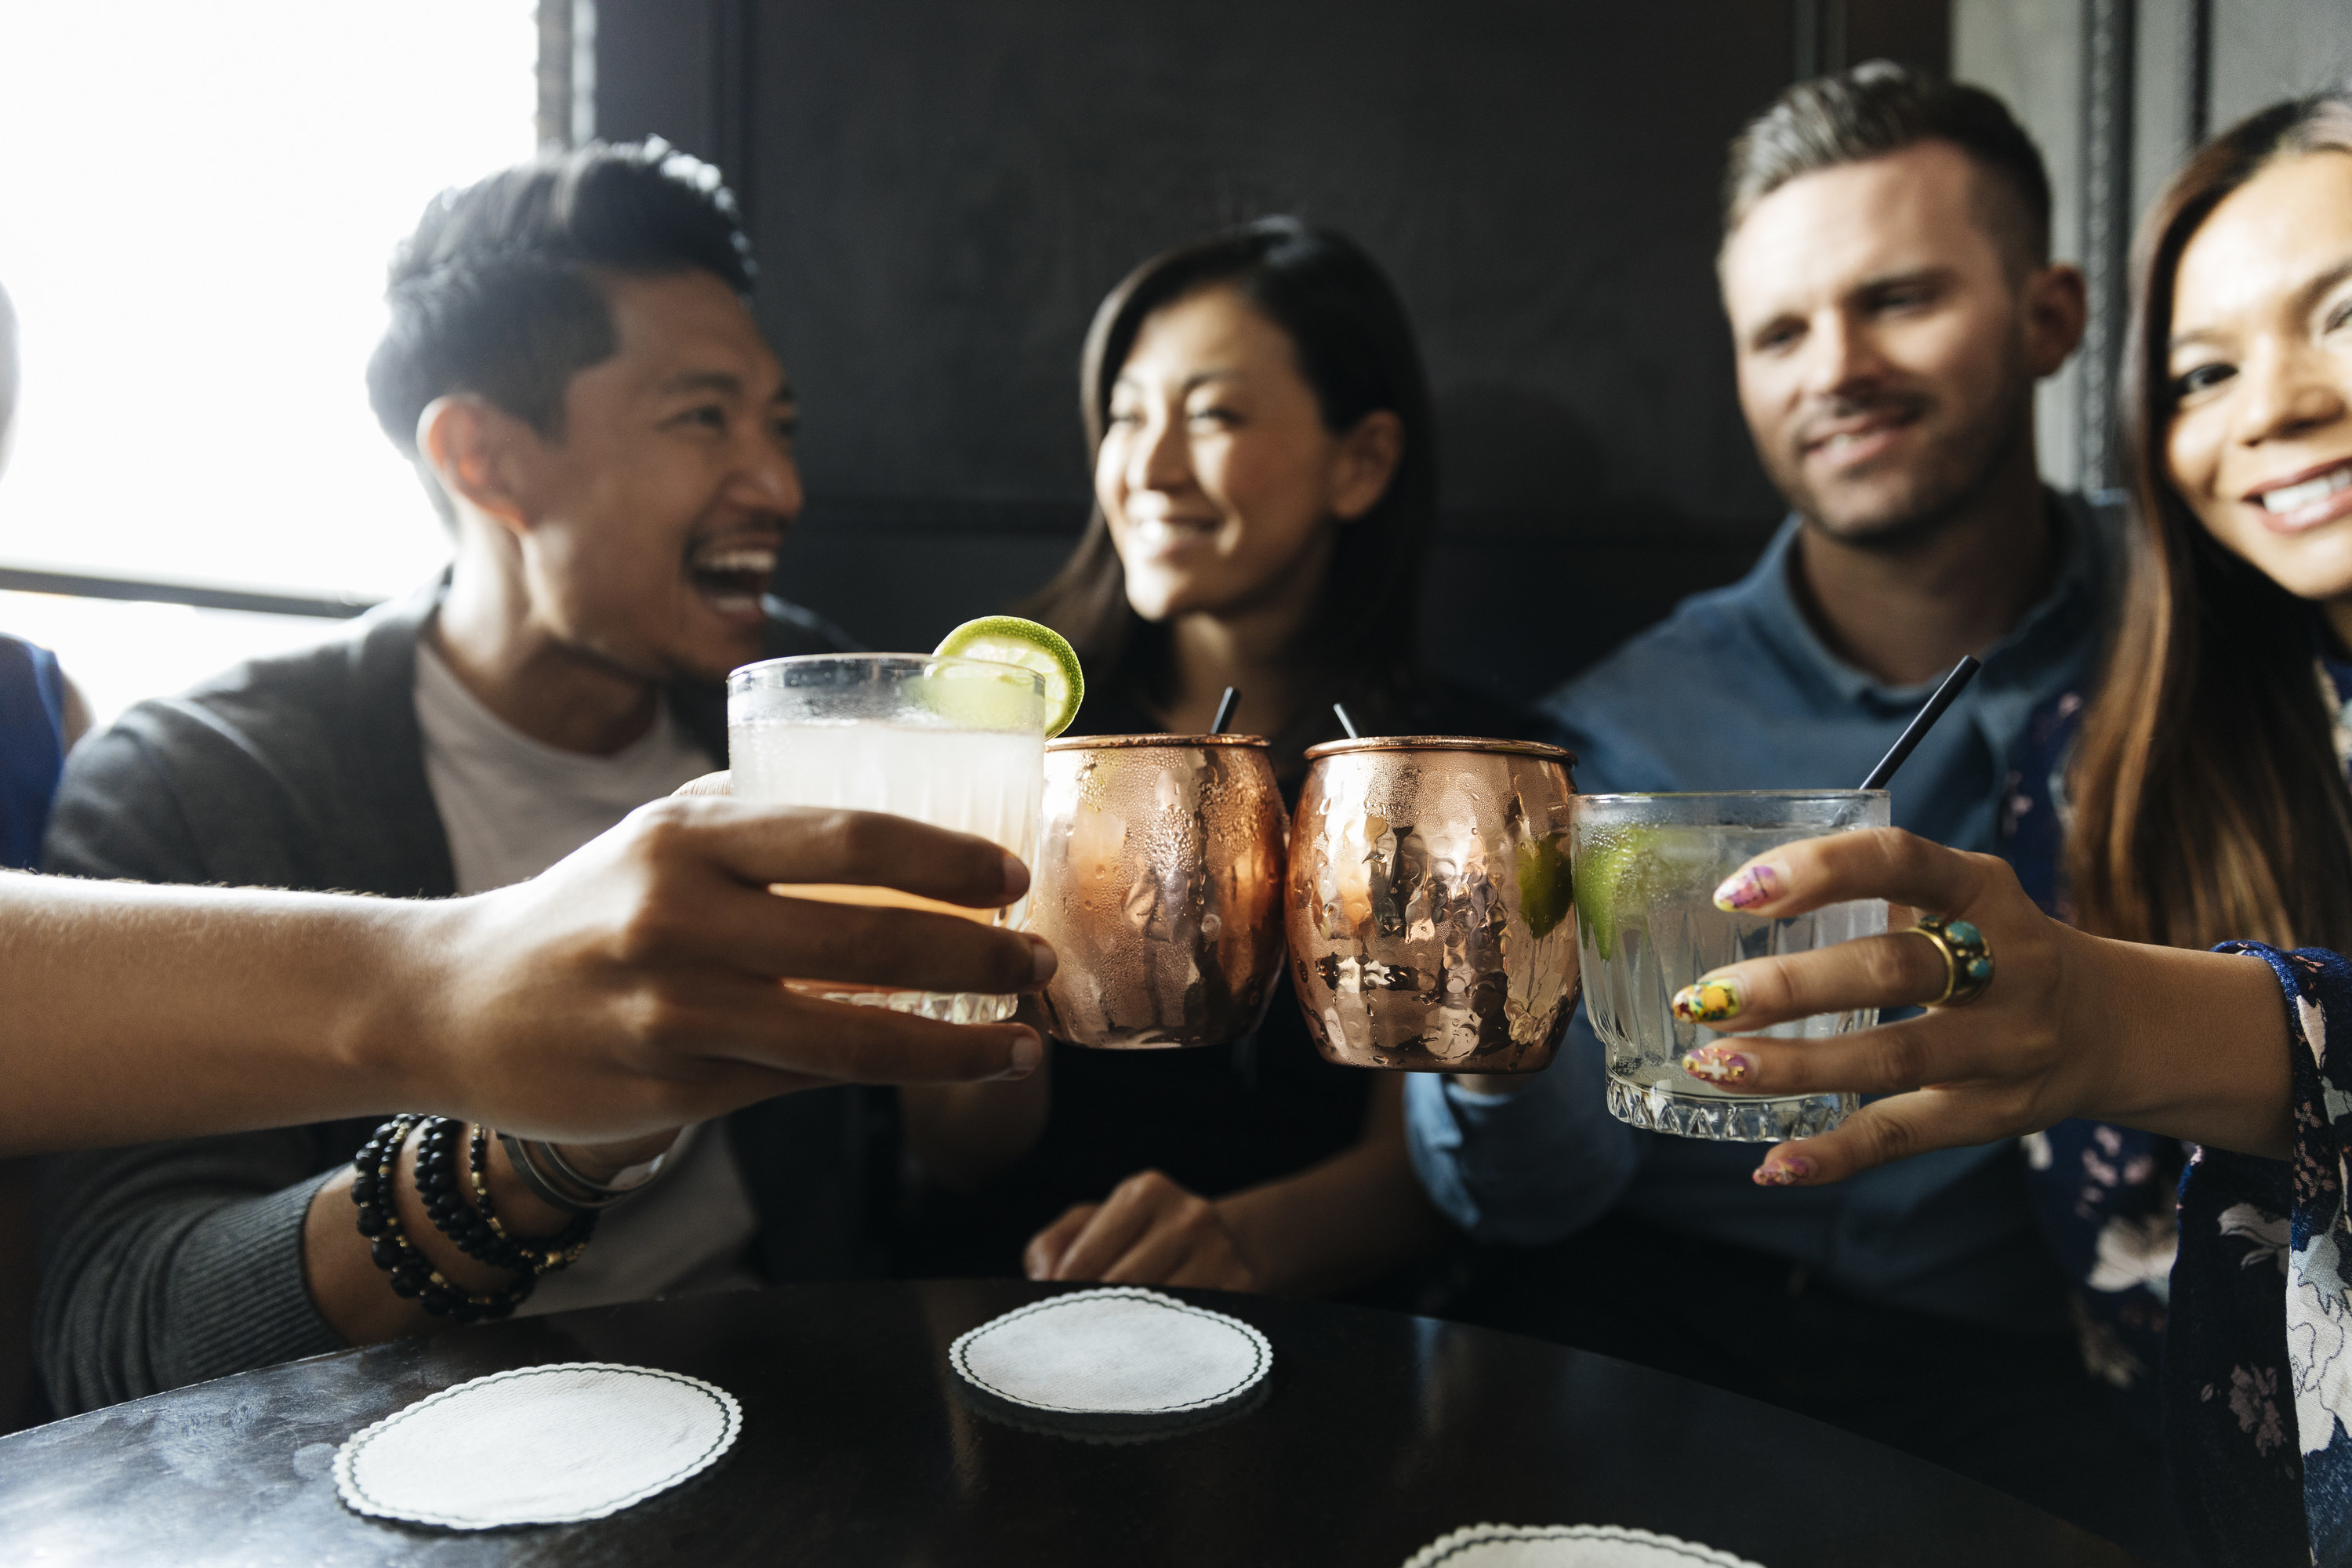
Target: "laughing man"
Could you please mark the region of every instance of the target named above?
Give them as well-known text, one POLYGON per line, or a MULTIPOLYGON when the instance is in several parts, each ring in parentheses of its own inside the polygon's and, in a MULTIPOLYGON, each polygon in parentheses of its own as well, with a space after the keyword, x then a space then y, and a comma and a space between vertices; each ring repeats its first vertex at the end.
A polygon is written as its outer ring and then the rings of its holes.
MULTIPOLYGON (((73 753, 47 838, 48 868, 77 875, 440 897, 481 891, 531 877, 644 804, 725 763, 723 676, 760 657, 839 649, 839 634, 765 592, 781 542, 801 507, 791 385, 747 306, 753 265, 730 198, 709 166, 652 142, 589 150, 508 170, 436 201, 393 264, 390 326, 367 376, 374 410, 456 536, 455 563, 443 579, 313 648, 239 667, 180 697, 142 703, 73 753)), ((423 1316, 387 1289, 356 1231, 345 1170, 368 1126, 322 1125, 79 1156, 59 1172, 39 1331, 44 1373, 61 1415, 423 1326, 423 1316)), ((530 1311, 864 1269, 865 1091, 838 1088, 787 1097, 685 1131, 660 1184, 608 1214, 579 1265, 547 1278, 530 1311)))

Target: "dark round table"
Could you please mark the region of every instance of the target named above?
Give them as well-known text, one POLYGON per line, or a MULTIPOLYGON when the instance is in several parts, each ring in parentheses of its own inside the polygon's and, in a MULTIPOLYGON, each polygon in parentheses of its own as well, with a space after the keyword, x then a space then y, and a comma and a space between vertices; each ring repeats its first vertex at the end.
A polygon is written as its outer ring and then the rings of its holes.
POLYGON ((945 1350, 958 1333, 1053 1289, 1003 1280, 811 1286, 582 1311, 464 1330, 264 1369, 126 1404, 0 1439, 0 1556, 12 1563, 922 1564, 1347 1565, 1392 1568, 1435 1538, 1468 1523, 1620 1523, 1698 1540, 1775 1568, 2130 1563, 2125 1552, 2007 1496, 1825 1425, 1675 1377, 1527 1339, 1376 1310, 1208 1292, 1174 1292, 1257 1325, 1276 1349, 1268 1396, 1227 1424, 1130 1445, 1105 1445, 1000 1426, 954 1396, 945 1350), (567 1360, 614 1361, 682 1371, 730 1389, 743 1405, 742 1436, 724 1461, 684 1486, 601 1522, 467 1533, 386 1523, 346 1511, 330 1473, 336 1446, 359 1428, 437 1389, 500 1369, 567 1360))

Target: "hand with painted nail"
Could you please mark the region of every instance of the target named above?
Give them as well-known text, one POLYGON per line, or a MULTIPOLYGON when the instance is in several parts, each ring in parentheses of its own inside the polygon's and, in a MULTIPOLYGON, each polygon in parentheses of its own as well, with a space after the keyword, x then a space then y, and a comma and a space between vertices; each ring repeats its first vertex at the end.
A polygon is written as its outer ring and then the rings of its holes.
POLYGON ((1982 1144, 2084 1116, 2242 1152, 2284 1157, 2291 1136, 2288 1038, 2274 979, 2262 959, 2092 938, 2042 914, 1999 858, 1952 851, 1896 829, 1871 829, 1781 846, 1738 870, 1717 892, 1718 905, 1760 915, 1791 916, 1839 901, 1880 898, 1893 904, 1891 932, 1799 954, 1748 961, 1706 973, 1674 999, 1678 1016, 1713 1027, 1767 1026, 1825 1012, 1927 1005, 1924 1015, 1855 1033, 1807 1040, 1728 1037, 1684 1058, 1684 1070, 1737 1093, 1789 1096, 1848 1091, 1878 1096, 1832 1132, 1775 1147, 1754 1175, 1761 1185, 1814 1184, 1934 1148, 1982 1144), (1993 976, 1976 1001, 1939 1008, 1939 998, 1966 996, 1969 935, 1990 955, 1993 976), (1951 920, 1944 943, 1910 928, 1923 914, 1951 920))

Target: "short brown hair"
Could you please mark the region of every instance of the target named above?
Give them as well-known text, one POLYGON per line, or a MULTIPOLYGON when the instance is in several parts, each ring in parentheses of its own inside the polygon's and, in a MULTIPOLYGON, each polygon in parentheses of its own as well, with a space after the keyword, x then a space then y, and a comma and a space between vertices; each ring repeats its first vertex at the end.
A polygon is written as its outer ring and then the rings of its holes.
POLYGON ((1883 59, 1792 85, 1745 128, 1732 144, 1724 191, 1724 225, 1727 240, 1757 204, 1780 186, 1807 174, 1884 156, 1931 140, 1957 144, 1988 177, 1987 189, 2012 200, 1989 202, 1980 215, 1988 229, 2030 268, 2046 264, 2050 257, 2052 193, 2039 150, 1999 98, 1979 88, 1955 83, 1883 59))

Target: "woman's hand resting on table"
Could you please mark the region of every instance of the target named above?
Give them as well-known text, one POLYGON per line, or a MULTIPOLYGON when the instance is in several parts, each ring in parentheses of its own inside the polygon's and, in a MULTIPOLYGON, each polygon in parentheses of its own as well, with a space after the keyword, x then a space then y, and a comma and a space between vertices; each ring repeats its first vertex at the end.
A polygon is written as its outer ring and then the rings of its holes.
POLYGON ((2284 1156, 2291 1134, 2288 1037, 2282 998, 2268 966, 2257 958, 2135 944, 2093 937, 2048 918, 2030 900, 2005 861, 1945 848, 1899 830, 1873 828, 1786 845, 1751 861, 1717 890, 1749 915, 1789 917, 1839 901, 1883 898, 1894 905, 1889 934, 1714 970, 1683 994, 1708 990, 1710 1028, 1763 1027, 1824 1012, 1930 1005, 1946 989, 1946 963, 1936 942, 1906 930, 1921 911, 1969 921, 1981 931, 1995 965, 1992 982, 1978 1001, 1850 1034, 1811 1040, 1724 1037, 1685 1058, 1685 1069, 1734 1093, 1790 1096, 1847 1091, 1880 1095, 1832 1132, 1775 1147, 1754 1174, 1762 1185, 1815 1184, 1931 1149, 1986 1143, 2083 1116, 2260 1155, 2284 1156))
POLYGON ((1260 1289, 1259 1279, 1215 1203, 1196 1195, 1157 1171, 1145 1171, 1122 1182, 1103 1203, 1075 1205, 1031 1240, 1024 1255, 1024 1271, 1034 1280, 1091 1280, 1109 1284, 1186 1286, 1243 1291, 1260 1289))

